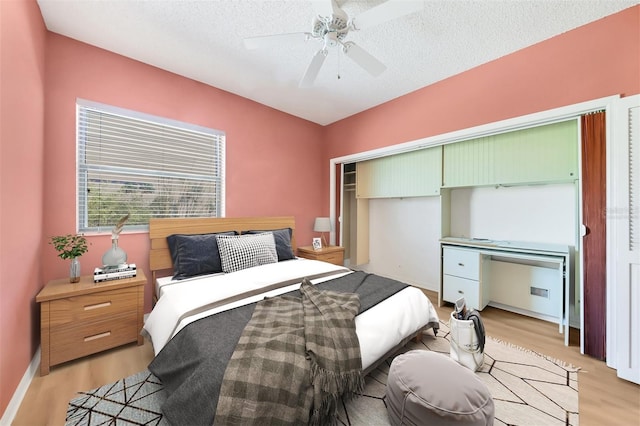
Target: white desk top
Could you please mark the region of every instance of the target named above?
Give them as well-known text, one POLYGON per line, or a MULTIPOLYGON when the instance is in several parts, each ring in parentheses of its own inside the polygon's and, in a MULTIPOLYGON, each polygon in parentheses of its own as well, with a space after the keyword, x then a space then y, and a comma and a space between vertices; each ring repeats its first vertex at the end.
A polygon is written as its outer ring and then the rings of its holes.
POLYGON ((524 251, 537 253, 560 254, 565 255, 569 253, 569 246, 565 245, 531 242, 516 241, 496 240, 471 238, 449 237, 445 237, 439 240, 446 244, 469 246, 477 247, 500 250, 519 251, 524 251))

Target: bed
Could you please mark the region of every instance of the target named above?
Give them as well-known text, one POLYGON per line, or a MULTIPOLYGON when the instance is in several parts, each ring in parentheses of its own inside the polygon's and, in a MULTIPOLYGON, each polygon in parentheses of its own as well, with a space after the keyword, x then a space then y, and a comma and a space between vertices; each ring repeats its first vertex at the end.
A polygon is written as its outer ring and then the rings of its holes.
POLYGON ((433 306, 421 290, 396 281, 320 261, 297 258, 295 254, 295 221, 293 217, 260 217, 256 218, 218 218, 150 219, 150 268, 155 291, 153 309, 145 322, 143 333, 150 338, 156 356, 148 368, 162 380, 168 395, 163 411, 168 420, 177 423, 211 424, 216 415, 216 405, 226 366, 258 302, 300 293, 302 280, 318 289, 358 294, 362 304, 354 322, 360 350, 362 369, 365 375, 399 348, 428 329, 438 330, 438 316, 433 306), (211 249, 212 238, 218 244, 219 264, 202 259, 203 253, 211 249), (264 240, 269 250, 266 262, 262 252, 264 240), (255 243, 259 249, 244 247, 245 241, 255 243))

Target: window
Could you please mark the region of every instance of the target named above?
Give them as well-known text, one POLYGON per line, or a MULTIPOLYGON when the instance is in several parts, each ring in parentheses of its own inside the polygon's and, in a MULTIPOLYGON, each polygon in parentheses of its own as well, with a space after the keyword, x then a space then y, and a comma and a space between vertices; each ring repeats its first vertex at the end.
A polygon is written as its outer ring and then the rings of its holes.
POLYGON ((130 213, 126 229, 147 229, 150 217, 222 217, 224 213, 224 184, 225 132, 82 100, 77 101, 78 197, 78 220, 80 232, 102 232, 111 230, 120 217, 130 213))

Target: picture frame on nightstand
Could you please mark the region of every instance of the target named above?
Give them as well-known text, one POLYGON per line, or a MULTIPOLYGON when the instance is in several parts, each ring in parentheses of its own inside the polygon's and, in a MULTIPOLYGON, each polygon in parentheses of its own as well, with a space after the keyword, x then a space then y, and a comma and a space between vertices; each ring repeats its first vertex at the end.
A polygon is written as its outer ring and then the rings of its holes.
POLYGON ((313 238, 312 241, 312 246, 314 250, 321 250, 322 248, 322 243, 321 238, 313 238))

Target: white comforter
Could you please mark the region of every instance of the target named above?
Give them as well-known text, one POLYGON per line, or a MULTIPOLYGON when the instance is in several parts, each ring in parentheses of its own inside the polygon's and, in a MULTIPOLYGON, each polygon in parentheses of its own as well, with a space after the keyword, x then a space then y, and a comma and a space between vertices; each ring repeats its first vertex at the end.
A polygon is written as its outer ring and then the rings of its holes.
MULTIPOLYGON (((346 268, 315 260, 299 259, 293 261, 280 262, 247 269, 227 274, 204 277, 164 286, 162 295, 146 320, 143 331, 151 338, 156 355, 172 337, 188 324, 198 319, 223 311, 298 289, 302 278, 327 273, 332 275, 310 280, 315 284, 350 273, 346 268), (201 307, 244 293, 257 290, 275 283, 295 279, 293 284, 209 309, 194 315, 187 314, 201 307)), ((360 342, 363 370, 368 367, 407 337, 426 325, 438 321, 438 317, 434 307, 421 290, 413 287, 408 287, 356 317, 356 332, 360 342)))

